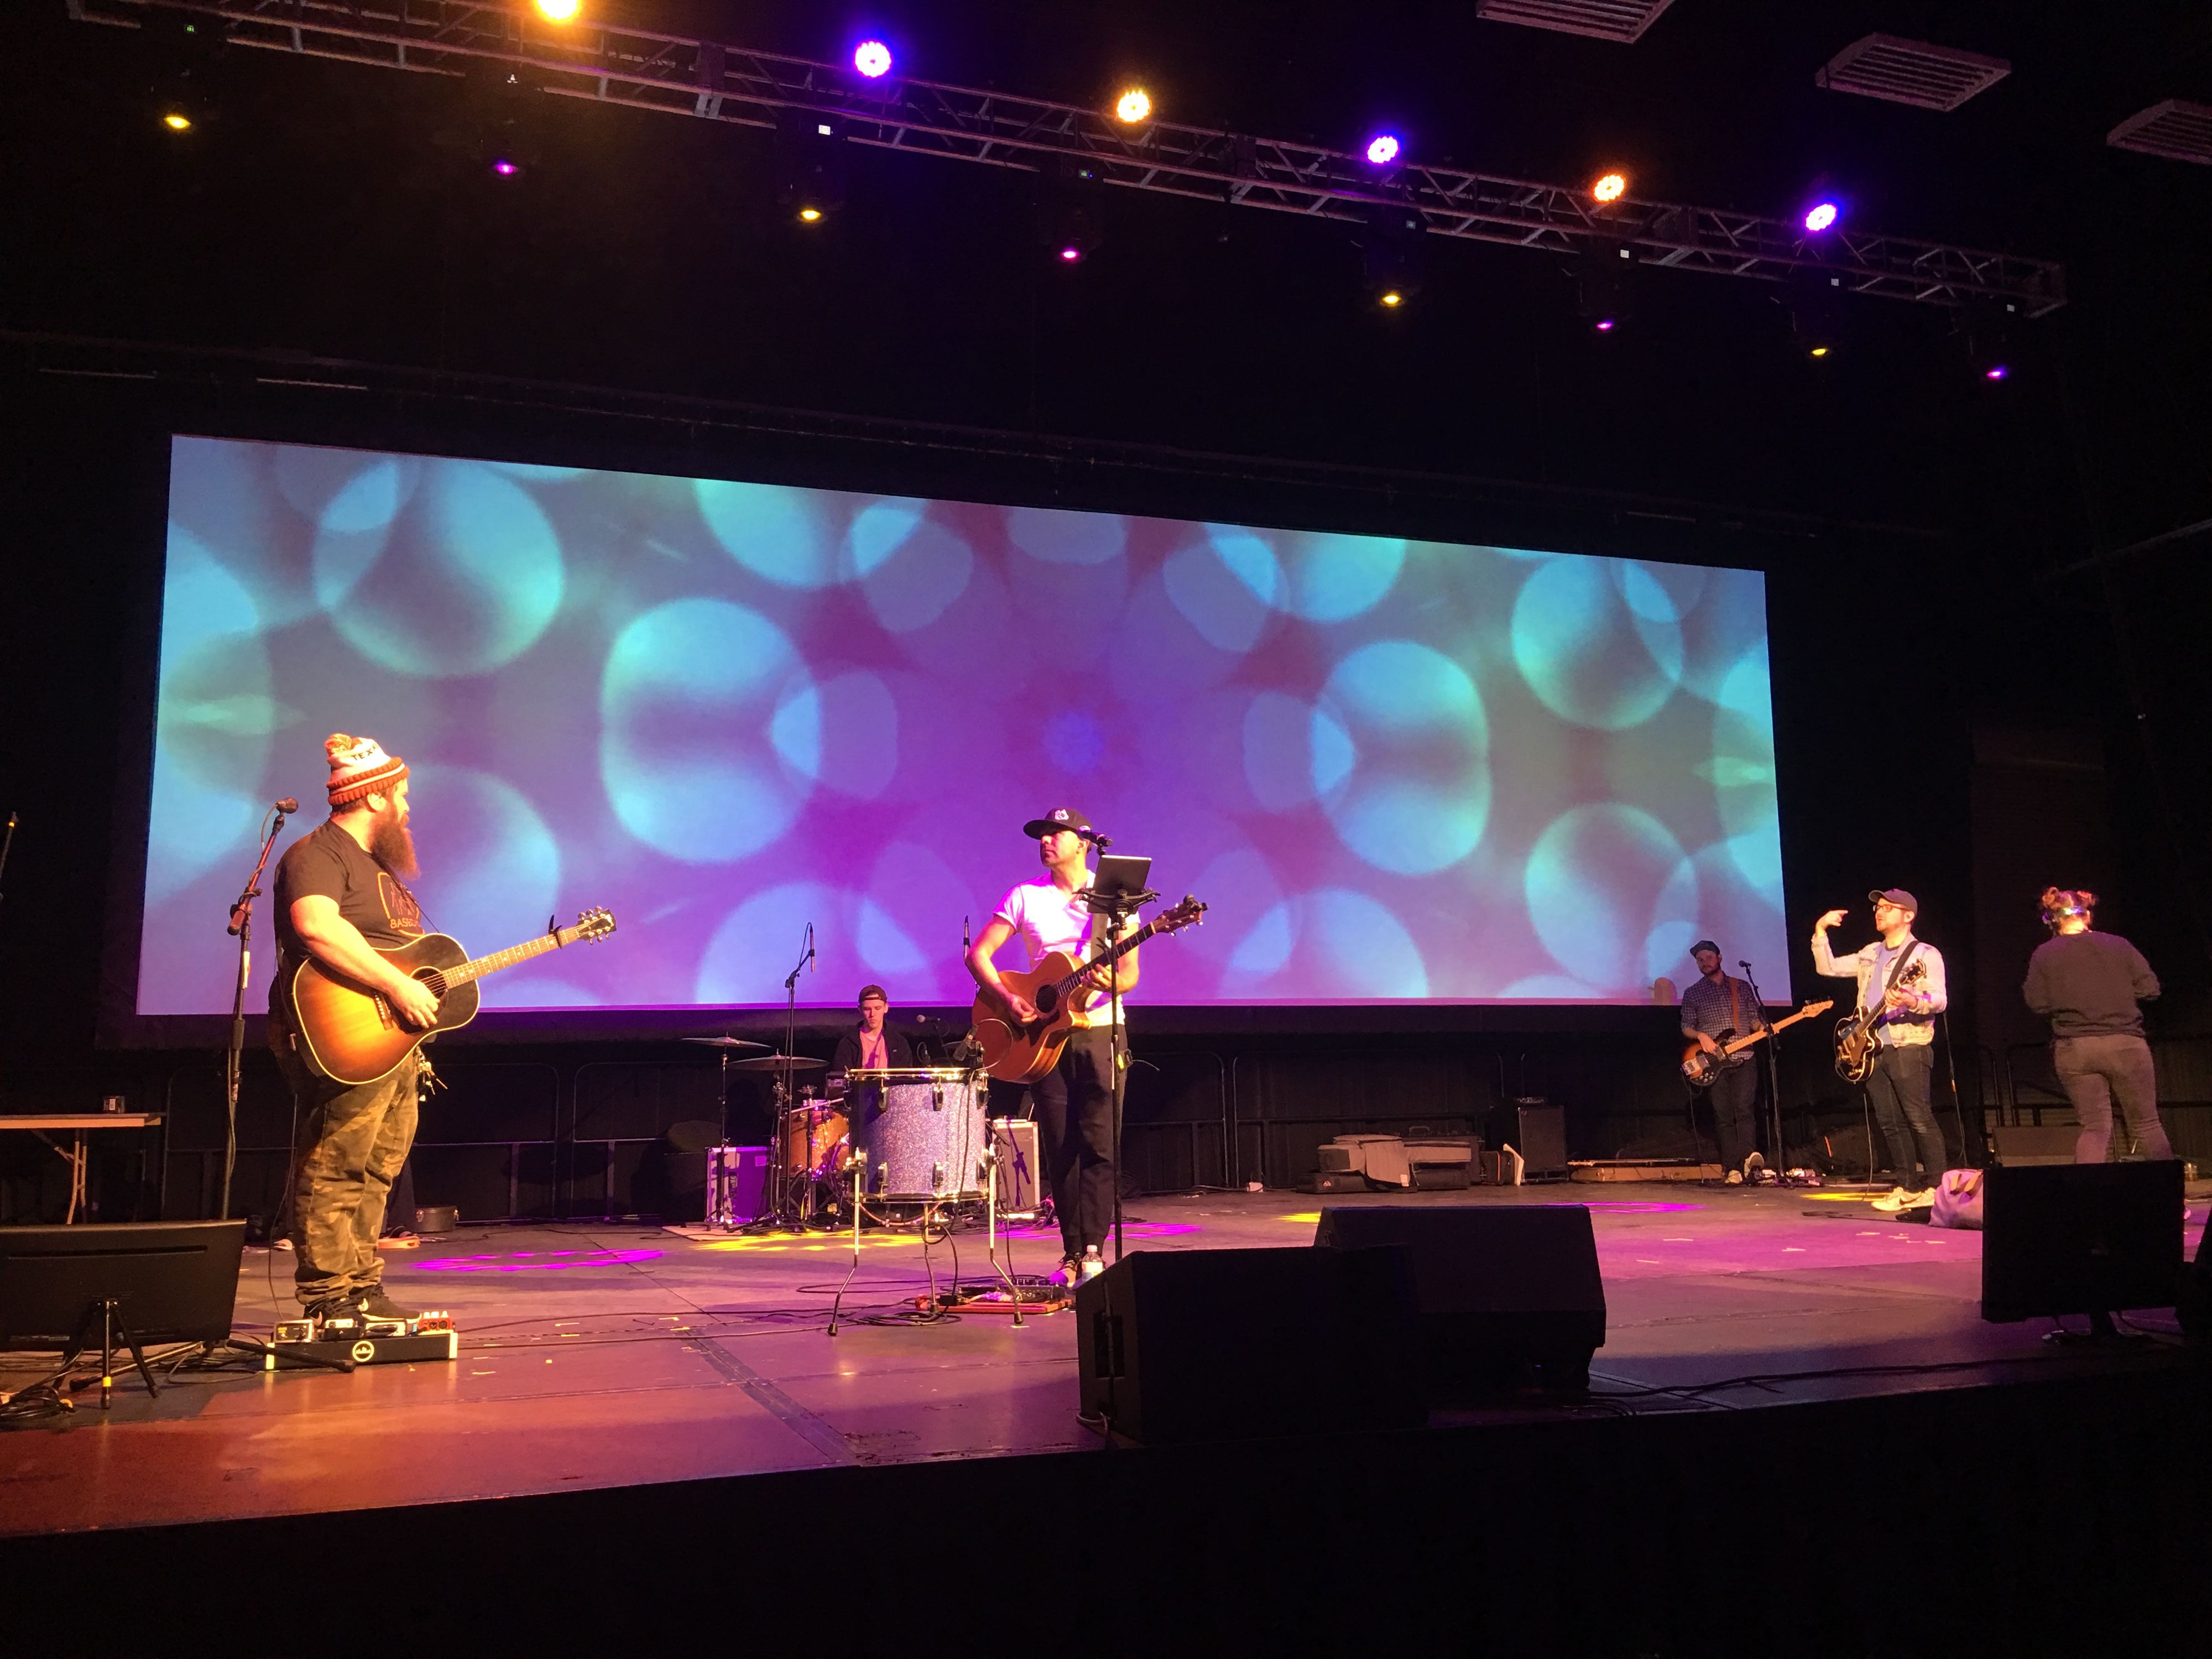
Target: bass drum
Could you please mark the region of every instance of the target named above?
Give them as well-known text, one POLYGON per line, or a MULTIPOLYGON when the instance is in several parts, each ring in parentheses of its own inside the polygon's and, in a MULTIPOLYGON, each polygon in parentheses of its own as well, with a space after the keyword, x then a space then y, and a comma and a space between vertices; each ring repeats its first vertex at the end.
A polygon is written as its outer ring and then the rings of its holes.
POLYGON ((853 1144, 862 1170, 862 1195, 890 1202, 918 1202, 983 1198, 987 1188, 988 1088, 984 1074, 963 1069, 932 1067, 850 1071, 847 1099, 853 1144))

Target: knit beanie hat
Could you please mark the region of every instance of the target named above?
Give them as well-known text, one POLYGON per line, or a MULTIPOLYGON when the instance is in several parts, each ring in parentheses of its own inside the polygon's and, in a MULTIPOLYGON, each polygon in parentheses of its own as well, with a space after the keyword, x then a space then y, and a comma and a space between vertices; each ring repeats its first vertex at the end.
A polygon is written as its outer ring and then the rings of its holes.
POLYGON ((387 755, 375 738, 337 733, 326 738, 325 748, 330 767, 328 799, 333 810, 354 804, 373 793, 385 792, 408 775, 409 769, 401 759, 387 755))

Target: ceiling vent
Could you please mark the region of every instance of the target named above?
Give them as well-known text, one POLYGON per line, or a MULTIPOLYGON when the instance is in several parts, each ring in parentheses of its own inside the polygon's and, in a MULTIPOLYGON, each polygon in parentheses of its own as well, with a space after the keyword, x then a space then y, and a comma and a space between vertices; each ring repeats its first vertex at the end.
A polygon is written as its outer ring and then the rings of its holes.
POLYGON ((1671 0, 1479 0, 1475 13, 1480 18, 1626 43, 1634 43, 1669 6, 1671 0))
POLYGON ((2112 147, 2201 164, 2212 164, 2212 106, 2168 99, 2128 118, 2108 133, 2106 143, 2112 147))
POLYGON ((1952 111, 2008 75, 2011 65, 2006 60, 1875 33, 1848 46, 1815 73, 1816 84, 1822 88, 1945 112, 1952 111))

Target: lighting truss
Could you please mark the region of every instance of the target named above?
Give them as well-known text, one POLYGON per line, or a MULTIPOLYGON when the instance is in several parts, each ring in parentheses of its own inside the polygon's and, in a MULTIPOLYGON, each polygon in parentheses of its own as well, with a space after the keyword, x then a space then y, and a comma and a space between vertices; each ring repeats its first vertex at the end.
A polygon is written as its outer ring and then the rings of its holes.
POLYGON ((2063 268, 2053 262, 1849 229, 1812 242, 1795 222, 1734 210, 1626 198, 1598 208, 1583 189, 1417 164, 1398 166, 1382 178, 1357 154, 1155 120, 1129 129, 1098 110, 891 76, 871 82, 841 67, 589 19, 561 27, 544 22, 530 5, 481 0, 66 0, 72 17, 131 27, 157 8, 223 20, 232 45, 453 77, 476 65, 499 64, 546 94, 767 129, 784 108, 835 118, 853 143, 1035 173, 1077 159, 1111 185, 1363 225, 1379 203, 1410 206, 1431 234, 1577 257, 1596 235, 1632 247, 1638 263, 1775 283, 1801 266, 1820 266, 1849 292, 1953 307, 1977 300, 2008 301, 2030 317, 2064 304, 2063 268))

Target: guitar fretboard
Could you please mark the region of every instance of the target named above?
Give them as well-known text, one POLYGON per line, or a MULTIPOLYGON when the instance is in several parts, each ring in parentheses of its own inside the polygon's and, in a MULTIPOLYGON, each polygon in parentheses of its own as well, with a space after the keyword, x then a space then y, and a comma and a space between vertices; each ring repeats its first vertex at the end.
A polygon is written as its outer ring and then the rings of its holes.
POLYGON ((553 934, 541 937, 483 957, 474 958, 456 967, 438 971, 447 990, 565 945, 575 938, 574 929, 562 929, 553 934))
POLYGON ((1097 968, 1115 963, 1124 955, 1138 947, 1158 931, 1159 923, 1156 921, 1146 922, 1128 937, 1085 961, 1084 966, 1075 974, 1057 981, 1054 989, 1063 997, 1078 988, 1084 976, 1097 968))

